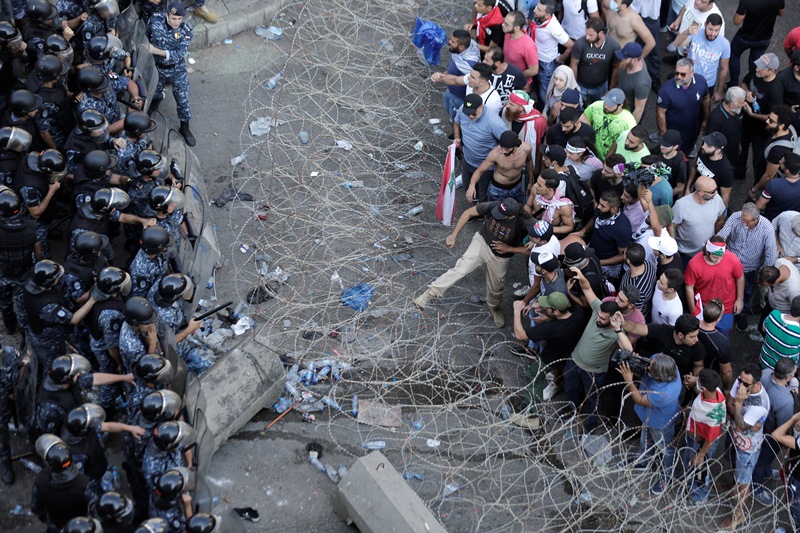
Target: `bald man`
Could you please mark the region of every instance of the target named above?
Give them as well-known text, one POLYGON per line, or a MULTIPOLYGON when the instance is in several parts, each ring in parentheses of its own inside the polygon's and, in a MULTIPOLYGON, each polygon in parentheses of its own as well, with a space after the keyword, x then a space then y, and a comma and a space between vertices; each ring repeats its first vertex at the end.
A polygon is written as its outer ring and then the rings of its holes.
POLYGON ((706 176, 700 176, 695 183, 695 189, 693 193, 678 200, 673 207, 675 234, 680 254, 684 265, 688 264, 691 258, 703 249, 708 239, 715 235, 724 225, 724 214, 726 207, 719 193, 717 185, 713 178, 706 176))

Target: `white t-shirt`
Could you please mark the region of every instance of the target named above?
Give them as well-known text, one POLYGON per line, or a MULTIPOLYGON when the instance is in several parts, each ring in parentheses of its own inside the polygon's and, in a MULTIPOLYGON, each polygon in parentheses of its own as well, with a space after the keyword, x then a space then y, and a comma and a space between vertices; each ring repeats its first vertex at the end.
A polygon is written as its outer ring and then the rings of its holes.
POLYGON ((720 31, 721 36, 725 36, 725 19, 715 2, 711 9, 705 12, 701 12, 694 7, 694 2, 687 2, 685 6, 685 10, 678 33, 683 33, 693 22, 697 22, 700 26, 699 31, 703 31, 703 26, 708 15, 715 13, 719 14, 722 17, 723 21, 720 31))
MULTIPOLYGON (((486 93, 480 95, 484 100, 484 110, 492 114, 499 116, 503 106, 501 98, 497 90, 490 86, 487 98, 486 93)), ((469 74, 464 76, 464 82, 467 83, 466 90, 466 95, 474 93, 473 88, 468 85, 469 74)))
MULTIPOLYGON (((537 253, 550 252, 556 257, 561 253, 561 247, 560 242, 554 234, 547 243, 539 246, 534 246, 531 250, 531 254, 537 253)), ((530 255, 529 254, 528 264, 529 272, 529 282, 531 286, 533 286, 537 277, 540 277, 536 274, 535 265, 530 255)))
POLYGON ((538 51, 538 58, 540 63, 551 63, 558 57, 558 44, 564 45, 569 39, 569 36, 555 16, 551 16, 548 22, 541 26, 537 25, 535 35, 535 41, 538 51))
POLYGON ((794 264, 784 258, 778 258, 774 266, 778 268, 785 266, 789 269, 790 277, 785 281, 779 285, 775 285, 769 288, 768 297, 769 303, 771 307, 785 313, 789 312, 791 305, 791 300, 796 296, 800 295, 800 274, 794 264))
POLYGON ((632 0, 631 8, 644 18, 655 19, 659 19, 660 15, 660 10, 661 0, 632 0))
POLYGON ((683 304, 678 296, 669 301, 664 299, 663 293, 657 285, 652 300, 651 322, 654 324, 667 324, 674 327, 677 318, 683 314, 683 304))
MULTIPOLYGON (((752 426, 758 424, 762 426, 759 430, 755 432, 751 430, 741 432, 737 430, 735 424, 731 424, 730 428, 733 440, 737 448, 744 452, 751 453, 757 453, 760 449, 764 438, 763 429, 763 422, 766 418, 770 409, 770 400, 766 390, 762 387, 758 394, 750 394, 744 402, 742 409, 744 422, 752 426)), ((730 394, 734 398, 738 391, 739 383, 738 379, 734 381, 730 394)))
MULTIPOLYGON (((795 234, 792 229, 792 219, 799 214, 797 211, 785 211, 777 216, 772 222, 775 229, 779 235, 779 240, 785 255, 795 257, 800 256, 800 237, 795 234)), ((797 267, 800 268, 800 262, 797 267)))
POLYGON ((582 4, 582 0, 563 0, 563 17, 561 24, 568 35, 574 41, 585 35, 586 23, 589 13, 598 12, 598 4, 597 0, 587 0, 587 12, 580 11, 582 4))

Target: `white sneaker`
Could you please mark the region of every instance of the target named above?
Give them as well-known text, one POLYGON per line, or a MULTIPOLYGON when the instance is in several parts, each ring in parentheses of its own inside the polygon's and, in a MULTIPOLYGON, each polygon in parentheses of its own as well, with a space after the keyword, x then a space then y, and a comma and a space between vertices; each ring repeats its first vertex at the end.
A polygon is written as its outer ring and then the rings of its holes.
MULTIPOLYGON (((561 386, 555 383, 555 381, 550 380, 548 384, 543 391, 542 396, 544 401, 549 401, 561 390, 561 386)), ((552 376, 549 373, 548 376, 552 376)))

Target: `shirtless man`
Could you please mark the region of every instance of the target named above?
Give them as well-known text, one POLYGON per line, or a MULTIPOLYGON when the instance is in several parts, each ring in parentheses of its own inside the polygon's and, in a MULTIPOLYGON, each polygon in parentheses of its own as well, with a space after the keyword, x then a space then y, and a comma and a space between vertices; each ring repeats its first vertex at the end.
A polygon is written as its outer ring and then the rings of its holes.
POLYGON ((523 212, 527 215, 550 223, 556 236, 562 237, 574 231, 574 214, 573 203, 558 191, 561 180, 557 172, 552 169, 544 169, 532 187, 532 191, 536 194, 531 194, 527 203, 523 208, 523 212))
POLYGON ((652 34, 647 27, 642 18, 631 6, 632 0, 603 0, 603 8, 610 36, 619 43, 620 47, 624 47, 628 43, 636 41, 637 37, 644 43, 642 57, 647 57, 656 44, 652 34), (612 3, 618 9, 612 10, 612 3))
POLYGON ((473 174, 466 195, 467 201, 472 201, 476 196, 476 190, 481 177, 494 165, 494 172, 488 187, 488 201, 501 200, 508 197, 513 197, 520 204, 525 204, 525 194, 522 177, 523 168, 532 159, 532 148, 530 144, 521 141, 518 135, 509 129, 500 136, 499 145, 492 150, 484 161, 473 174))

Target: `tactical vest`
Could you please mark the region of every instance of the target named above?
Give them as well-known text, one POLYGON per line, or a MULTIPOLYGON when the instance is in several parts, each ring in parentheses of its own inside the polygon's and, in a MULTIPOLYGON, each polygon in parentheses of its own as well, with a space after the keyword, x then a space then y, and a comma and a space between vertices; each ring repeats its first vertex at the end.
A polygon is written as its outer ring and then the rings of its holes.
POLYGON ((105 143, 96 143, 89 135, 84 133, 78 126, 71 131, 64 146, 65 151, 73 151, 81 155, 74 160, 79 163, 83 161, 83 155, 91 151, 100 149, 102 150, 106 149, 105 143))
POLYGON ((60 84, 56 84, 53 88, 43 87, 39 87, 36 93, 42 98, 44 102, 55 104, 58 110, 52 118, 54 122, 65 134, 71 130, 75 124, 74 115, 71 109, 66 88, 60 84))
POLYGON ((105 310, 115 310, 122 313, 124 305, 120 297, 114 297, 95 304, 90 311, 86 323, 91 335, 95 340, 99 340, 102 336, 99 325, 99 320, 101 312, 105 310))
POLYGON ((49 189, 49 183, 47 177, 42 173, 34 170, 28 165, 27 157, 23 158, 14 182, 14 190, 18 195, 23 186, 32 188, 38 191, 42 199, 46 197, 49 189))
POLYGON ((65 271, 71 274, 79 279, 85 288, 90 288, 94 283, 95 276, 104 268, 109 264, 102 255, 98 256, 91 264, 81 264, 76 258, 74 253, 70 253, 64 264, 65 271))
POLYGON ((107 469, 108 465, 107 459, 98 438, 96 431, 90 429, 87 435, 78 443, 74 445, 69 445, 74 458, 80 455, 85 457, 83 468, 84 473, 93 479, 100 480, 107 469))
POLYGON ((0 173, 11 173, 12 175, 16 173, 20 165, 21 154, 17 152, 9 150, 0 150, 0 173))
POLYGON ((29 271, 33 264, 33 259, 32 255, 37 238, 36 233, 36 223, 32 219, 22 218, 18 226, 10 225, 6 221, 0 220, 0 273, 5 276, 19 278, 29 271))
POLYGON ((107 216, 103 216, 99 219, 89 218, 82 214, 82 209, 78 209, 73 216, 70 226, 70 234, 76 229, 82 229, 88 231, 92 231, 101 235, 107 236, 109 232, 109 224, 107 216))
POLYGON ((79 196, 86 196, 90 200, 94 197, 94 193, 103 188, 112 187, 106 178, 102 178, 98 180, 90 179, 86 174, 85 168, 81 164, 75 169, 74 176, 74 196, 77 200, 79 196))
POLYGON ((37 398, 37 404, 49 403, 61 407, 67 413, 83 404, 80 386, 73 385, 66 389, 61 389, 53 391, 47 389, 42 385, 39 390, 37 398))
POLYGON ((35 479, 35 485, 39 499, 47 511, 48 520, 61 529, 69 519, 78 516, 88 515, 88 503, 85 496, 88 486, 91 481, 89 477, 84 474, 78 474, 74 479, 62 484, 56 484, 52 482, 48 471, 44 471, 35 479))
POLYGON ((56 290, 47 290, 37 294, 32 294, 27 290, 23 290, 23 302, 28 315, 29 326, 34 334, 42 333, 46 325, 41 316, 41 311, 46 305, 54 303, 60 304, 66 308, 66 303, 62 294, 56 290))

